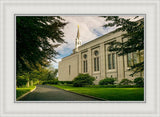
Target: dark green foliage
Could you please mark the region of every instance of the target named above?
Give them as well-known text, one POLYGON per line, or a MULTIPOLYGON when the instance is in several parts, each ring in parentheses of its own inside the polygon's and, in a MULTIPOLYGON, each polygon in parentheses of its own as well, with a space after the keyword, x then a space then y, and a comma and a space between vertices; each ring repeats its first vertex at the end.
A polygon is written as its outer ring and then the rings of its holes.
POLYGON ((104 79, 99 81, 99 85, 113 85, 115 81, 115 79, 113 78, 106 78, 104 79))
POLYGON ((130 85, 134 82, 128 79, 122 79, 120 83, 118 84, 121 85, 130 85))
POLYGON ((87 85, 84 87, 97 88, 116 88, 116 85, 87 85))
POLYGON ((96 79, 88 74, 79 74, 78 76, 74 78, 73 82, 73 86, 76 87, 82 87, 86 85, 92 85, 94 80, 96 79))
POLYGON ((60 82, 56 79, 52 80, 49 80, 45 81, 42 83, 43 85, 48 84, 58 84, 60 82))
POLYGON ((17 73, 19 73, 25 71, 29 71, 32 69, 38 69, 38 65, 46 66, 49 62, 54 61, 55 56, 58 54, 55 50, 56 47, 60 45, 54 43, 64 43, 64 42, 63 38, 64 34, 62 30, 66 24, 62 18, 57 16, 16 16, 16 65, 17 73))
POLYGON ((27 84, 28 80, 25 76, 26 75, 21 75, 23 76, 18 76, 16 80, 16 86, 19 87, 25 86, 27 84))
MULTIPOLYGON (((106 27, 112 27, 114 26, 119 27, 113 33, 120 31, 125 32, 127 32, 122 35, 122 40, 121 42, 117 42, 115 41, 110 43, 109 51, 113 51, 117 52, 118 55, 121 56, 127 55, 129 53, 138 52, 140 57, 142 56, 143 57, 138 59, 140 59, 140 62, 136 64, 132 65, 130 70, 133 70, 132 76, 137 73, 139 72, 143 72, 144 70, 143 49, 144 51, 144 19, 142 19, 138 21, 132 21, 129 19, 120 18, 119 16, 103 16, 106 20, 111 22, 103 26, 106 27), (126 38, 127 40, 127 41, 125 40, 126 38)), ((136 15, 135 20, 137 17, 136 15)))
POLYGON ((136 88, 138 86, 134 85, 88 85, 84 87, 97 88, 136 88))
POLYGON ((64 84, 73 84, 73 81, 59 81, 59 83, 64 84))
POLYGON ((137 86, 135 85, 117 85, 116 88, 137 88, 137 86))
POLYGON ((144 78, 140 77, 134 79, 134 83, 135 83, 137 87, 144 87, 144 78))
POLYGON ((58 81, 58 79, 55 79, 51 80, 43 81, 42 85, 43 83, 43 85, 48 84, 60 84, 64 85, 67 84, 65 85, 72 84, 73 84, 73 81, 58 81))
MULTIPOLYGON (((53 68, 54 67, 45 67, 39 66, 39 70, 37 70, 35 69, 29 72, 22 74, 24 75, 18 74, 17 75, 17 80, 19 80, 19 78, 28 79, 30 83, 30 85, 43 84, 58 84, 58 79, 56 78, 58 70, 53 68)), ((19 86, 19 84, 15 84, 18 86, 19 86)))

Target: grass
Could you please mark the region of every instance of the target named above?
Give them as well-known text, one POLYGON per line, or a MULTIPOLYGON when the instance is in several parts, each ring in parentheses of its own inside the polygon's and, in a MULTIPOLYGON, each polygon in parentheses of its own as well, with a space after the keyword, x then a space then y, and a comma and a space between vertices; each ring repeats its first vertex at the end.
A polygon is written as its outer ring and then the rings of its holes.
POLYGON ((16 98, 17 98, 30 91, 36 87, 34 86, 29 86, 31 87, 18 88, 16 88, 16 98))
POLYGON ((66 90, 74 92, 81 94, 83 94, 92 96, 100 98, 111 101, 143 101, 144 99, 144 88, 100 88, 84 87, 77 87, 58 85, 50 85, 52 86, 66 90))

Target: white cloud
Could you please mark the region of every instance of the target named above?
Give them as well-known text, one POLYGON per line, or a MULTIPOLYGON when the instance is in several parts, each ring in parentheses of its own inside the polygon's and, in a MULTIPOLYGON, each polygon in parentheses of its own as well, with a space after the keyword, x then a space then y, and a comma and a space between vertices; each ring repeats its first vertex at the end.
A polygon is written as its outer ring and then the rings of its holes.
POLYGON ((98 32, 101 35, 103 35, 110 31, 111 30, 105 30, 103 27, 103 26, 105 23, 104 18, 95 16, 85 17, 87 16, 63 16, 63 18, 69 23, 65 26, 64 31, 64 37, 65 35, 64 40, 69 43, 65 44, 63 44, 56 49, 61 55, 66 54, 66 49, 69 49, 70 54, 72 51, 70 50, 74 49, 75 45, 75 40, 77 33, 77 25, 79 25, 80 36, 80 40, 82 40, 82 44, 83 44, 92 40, 98 37, 98 32))
POLYGON ((62 58, 71 54, 73 49, 74 49, 75 45, 75 41, 77 34, 77 27, 79 24, 80 40, 82 40, 82 44, 83 44, 97 38, 98 37, 103 35, 113 30, 113 28, 106 28, 108 29, 103 28, 103 26, 105 23, 104 18, 95 16, 64 16, 61 18, 63 18, 69 23, 65 26, 64 31, 64 39, 67 43, 67 44, 65 43, 61 45, 57 48, 56 47, 56 51, 58 51, 60 55, 58 55, 56 60, 57 62, 57 63, 53 63, 55 68, 58 68, 58 63, 62 58))
MULTIPOLYGON (((54 67, 58 68, 58 63, 61 59, 62 58, 71 54, 73 49, 74 49, 75 45, 75 41, 77 34, 77 25, 79 25, 80 36, 80 40, 82 40, 82 44, 83 44, 97 38, 98 37, 110 32, 114 30, 116 28, 114 27, 103 28, 103 25, 107 23, 106 22, 104 18, 96 16, 61 16, 69 23, 65 26, 64 31, 64 39, 67 43, 68 44, 63 44, 61 45, 57 48, 55 49, 61 54, 57 56, 57 63, 54 63, 54 67)), ((122 17, 131 18, 135 16, 133 16, 120 16, 122 17)))

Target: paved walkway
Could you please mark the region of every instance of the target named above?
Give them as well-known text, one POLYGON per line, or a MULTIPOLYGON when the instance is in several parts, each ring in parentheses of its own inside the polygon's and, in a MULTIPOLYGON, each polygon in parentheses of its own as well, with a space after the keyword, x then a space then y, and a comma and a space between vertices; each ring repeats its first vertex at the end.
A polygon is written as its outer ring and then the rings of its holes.
POLYGON ((96 99, 83 96, 69 92, 50 86, 44 85, 37 85, 37 88, 32 92, 27 95, 18 101, 98 101, 100 100, 96 100, 96 99))

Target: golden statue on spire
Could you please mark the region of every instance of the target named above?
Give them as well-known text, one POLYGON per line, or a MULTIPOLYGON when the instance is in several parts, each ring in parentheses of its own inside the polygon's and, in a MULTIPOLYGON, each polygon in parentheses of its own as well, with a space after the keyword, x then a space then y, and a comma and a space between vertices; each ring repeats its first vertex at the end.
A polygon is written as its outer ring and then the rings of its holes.
POLYGON ((80 37, 79 28, 79 24, 78 26, 77 37, 78 39, 80 37))

